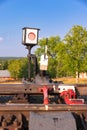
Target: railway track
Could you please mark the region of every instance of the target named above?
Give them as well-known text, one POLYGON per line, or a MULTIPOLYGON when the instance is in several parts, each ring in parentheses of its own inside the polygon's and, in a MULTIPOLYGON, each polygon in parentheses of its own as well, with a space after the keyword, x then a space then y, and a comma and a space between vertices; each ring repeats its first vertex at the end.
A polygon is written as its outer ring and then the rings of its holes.
MULTIPOLYGON (((53 102, 51 104, 50 101, 47 105, 43 104, 42 97, 43 99, 43 94, 41 91, 37 91, 44 85, 32 84, 0 84, 0 130, 31 130, 29 124, 31 122, 32 112, 38 114, 43 115, 47 114, 50 121, 50 115, 51 117, 53 113, 54 114, 52 118, 55 120, 56 119, 55 115, 57 114, 55 113, 61 113, 61 114, 65 112, 65 113, 67 112, 73 114, 77 120, 77 122, 79 122, 81 118, 82 121, 78 124, 80 124, 82 123, 82 125, 79 129, 79 125, 78 126, 77 130, 87 130, 87 105, 86 103, 81 105, 71 105, 63 104, 59 103, 57 104, 53 102), (39 100, 41 100, 42 101, 38 103, 39 100), (37 101, 36 99, 37 96, 37 101)), ((87 100, 87 85, 76 85, 76 88, 78 92, 80 95, 81 96, 85 97, 85 100, 87 100)), ((58 96, 58 85, 59 84, 55 84, 55 91, 56 92, 51 91, 49 98, 50 97, 56 98, 56 96, 58 96)), ((48 84, 49 88, 52 89, 54 85, 54 84, 48 84)), ((31 124, 33 125, 32 122, 31 124)))
MULTIPOLYGON (((84 117, 84 122, 86 122, 86 121, 87 119, 87 107, 86 103, 85 105, 79 105, 79 108, 78 105, 74 105, 58 104, 51 104, 47 105, 41 104, 0 104, 0 130, 30 130, 30 126, 29 125, 31 121, 32 123, 33 126, 33 119, 35 118, 34 116, 32 120, 31 120, 32 114, 33 112, 36 116, 37 114, 36 121, 37 119, 39 123, 38 116, 38 115, 43 117, 43 113, 46 117, 47 114, 49 116, 45 119, 48 119, 48 117, 50 121, 50 117, 54 120, 58 120, 56 119, 58 118, 54 115, 56 115, 59 113, 61 113, 62 117, 65 111, 65 119, 67 114, 71 115, 70 114, 70 113, 76 117, 78 125, 80 121, 81 129, 81 130, 86 130, 83 127, 83 125, 81 125, 80 118, 83 120, 84 117)), ((85 125, 85 128, 87 128, 86 125, 85 125)), ((54 121, 54 125, 55 125, 55 121, 54 121)), ((42 120, 44 119, 42 118, 41 118, 42 120)), ((73 120, 71 119, 70 119, 71 121, 73 120)), ((76 129, 79 130, 80 130, 80 129, 76 129)), ((87 123, 86 123, 84 124, 87 124, 87 123)), ((37 128, 35 129, 37 130, 37 128)), ((64 118, 63 119, 64 121, 64 118)), ((49 127, 50 129, 50 126, 49 127)))
POLYGON ((28 112, 32 111, 41 112, 45 112, 50 111, 48 112, 52 111, 50 112, 55 111, 64 111, 79 112, 87 112, 87 104, 81 105, 74 105, 60 104, 50 104, 46 105, 42 104, 10 104, 6 103, 8 104, 0 104, 0 112, 3 112, 1 111, 6 112, 13 111, 11 112, 17 111, 15 112, 20 111, 20 112, 24 111, 28 112))

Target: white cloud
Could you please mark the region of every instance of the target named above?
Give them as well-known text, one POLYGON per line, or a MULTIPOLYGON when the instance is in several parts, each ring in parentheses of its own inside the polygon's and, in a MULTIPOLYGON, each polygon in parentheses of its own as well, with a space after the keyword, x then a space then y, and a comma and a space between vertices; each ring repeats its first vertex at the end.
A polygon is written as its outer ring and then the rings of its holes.
POLYGON ((0 36, 0 42, 4 41, 3 40, 2 36, 1 38, 0 36))

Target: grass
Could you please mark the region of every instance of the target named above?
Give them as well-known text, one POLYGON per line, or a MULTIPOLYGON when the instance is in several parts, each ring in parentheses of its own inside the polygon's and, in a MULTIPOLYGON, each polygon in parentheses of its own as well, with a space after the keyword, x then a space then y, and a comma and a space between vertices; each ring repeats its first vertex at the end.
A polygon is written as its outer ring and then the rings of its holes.
POLYGON ((0 80, 0 84, 22 84, 22 80, 0 80))
MULTIPOLYGON (((57 81, 63 81, 64 84, 76 84, 77 82, 76 83, 76 78, 70 78, 72 77, 68 78, 64 77, 62 78, 57 78, 52 80, 57 81)), ((22 80, 13 80, 9 81, 11 80, 3 81, 5 80, 0 80, 1 85, 2 83, 9 84, 21 84, 22 82, 22 80)), ((84 79, 80 78, 78 81, 78 84, 87 84, 87 78, 82 78, 84 79)))
POLYGON ((82 78, 84 79, 80 78, 79 78, 78 82, 76 82, 76 78, 69 78, 63 77, 65 78, 57 78, 53 80, 59 81, 63 81, 63 83, 68 84, 77 84, 75 83, 82 84, 87 84, 87 78, 82 78))

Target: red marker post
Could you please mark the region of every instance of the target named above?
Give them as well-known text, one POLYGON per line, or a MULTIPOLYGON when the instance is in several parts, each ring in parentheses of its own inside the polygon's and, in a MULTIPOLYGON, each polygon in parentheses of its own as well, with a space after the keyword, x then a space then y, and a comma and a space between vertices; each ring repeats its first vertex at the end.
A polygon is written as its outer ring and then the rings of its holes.
POLYGON ((44 86, 38 90, 41 92, 43 92, 44 98, 44 105, 45 105, 49 104, 48 93, 48 87, 46 86, 44 86))

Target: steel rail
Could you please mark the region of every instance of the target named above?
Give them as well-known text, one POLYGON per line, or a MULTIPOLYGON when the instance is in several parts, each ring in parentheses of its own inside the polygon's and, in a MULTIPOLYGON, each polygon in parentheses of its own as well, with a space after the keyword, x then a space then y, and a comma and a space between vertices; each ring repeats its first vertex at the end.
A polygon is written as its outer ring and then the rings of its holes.
POLYGON ((60 111, 66 111, 79 112, 79 111, 82 112, 80 111, 87 112, 87 105, 86 104, 82 105, 74 105, 60 104, 50 104, 46 105, 42 104, 0 104, 0 112, 2 112, 6 111, 4 112, 8 111, 6 112, 14 111, 12 112, 17 111, 23 111, 27 112, 30 111, 28 112, 32 111, 43 112, 49 111, 47 112, 53 111, 51 112, 60 111))
MULTIPOLYGON (((40 84, 42 85, 38 84, 0 84, 0 94, 13 94, 17 93, 18 94, 22 93, 26 93, 35 94, 33 93, 37 94, 35 93, 41 93, 37 90, 44 85, 40 84)), ((87 84, 83 84, 79 85, 81 84, 77 85, 75 83, 75 85, 77 89, 81 96, 82 95, 87 95, 87 84)), ((56 88, 58 88, 58 84, 55 84, 56 89, 56 91, 54 92, 58 93, 58 89, 56 88)), ((54 84, 48 84, 47 86, 51 88, 53 88, 53 86, 54 84)))

